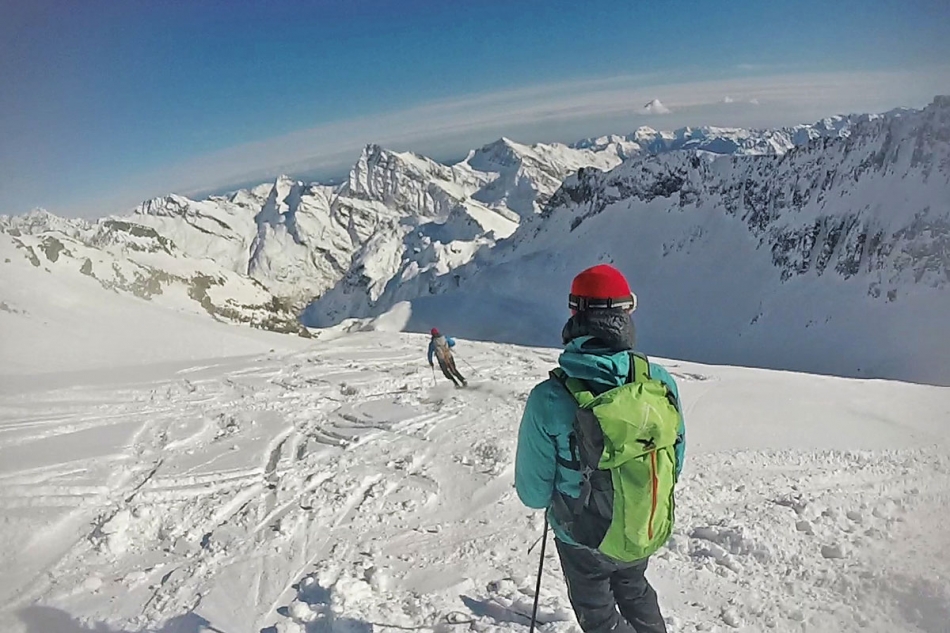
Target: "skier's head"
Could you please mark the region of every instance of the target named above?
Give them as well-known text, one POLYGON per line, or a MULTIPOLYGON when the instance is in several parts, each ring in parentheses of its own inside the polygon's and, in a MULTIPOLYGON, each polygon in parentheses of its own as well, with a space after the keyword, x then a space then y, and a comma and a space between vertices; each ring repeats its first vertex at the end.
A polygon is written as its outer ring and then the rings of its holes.
POLYGON ((440 336, 440 332, 437 328, 433 327, 430 332, 430 333, 432 337, 436 337, 440 336))
POLYGON ((636 296, 631 292, 628 282, 620 271, 610 265, 602 264, 587 269, 578 274, 573 280, 569 297, 569 307, 573 314, 587 310, 619 308, 632 313, 636 307, 636 296))
POLYGON ((635 335, 631 314, 636 310, 637 301, 622 273, 611 265, 601 264, 582 271, 573 279, 568 303, 572 316, 562 330, 562 339, 565 344, 582 336, 590 336, 597 340, 598 346, 614 351, 634 349, 635 335))

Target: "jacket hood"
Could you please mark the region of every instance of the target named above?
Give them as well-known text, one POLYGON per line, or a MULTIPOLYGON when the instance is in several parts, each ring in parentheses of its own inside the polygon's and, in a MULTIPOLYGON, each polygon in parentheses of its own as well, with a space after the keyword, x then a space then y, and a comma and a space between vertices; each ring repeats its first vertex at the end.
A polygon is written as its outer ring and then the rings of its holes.
POLYGON ((558 360, 559 364, 568 376, 612 387, 620 386, 625 384, 630 370, 630 358, 629 351, 613 351, 606 349, 598 339, 590 336, 581 336, 568 343, 558 360))

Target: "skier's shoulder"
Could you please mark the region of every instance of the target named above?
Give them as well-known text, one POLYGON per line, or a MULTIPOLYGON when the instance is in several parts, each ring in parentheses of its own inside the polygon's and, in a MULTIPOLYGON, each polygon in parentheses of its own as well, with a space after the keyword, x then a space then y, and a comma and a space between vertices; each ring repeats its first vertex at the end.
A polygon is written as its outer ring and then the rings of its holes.
POLYGON ((538 431, 547 436, 559 436, 570 432, 577 407, 576 402, 563 385, 556 378, 550 377, 534 385, 528 395, 524 409, 524 423, 530 424, 538 431))
POLYGON ((536 384, 529 392, 526 405, 548 413, 552 410, 566 410, 572 413, 576 407, 576 402, 567 390, 561 381, 550 375, 548 378, 536 384))

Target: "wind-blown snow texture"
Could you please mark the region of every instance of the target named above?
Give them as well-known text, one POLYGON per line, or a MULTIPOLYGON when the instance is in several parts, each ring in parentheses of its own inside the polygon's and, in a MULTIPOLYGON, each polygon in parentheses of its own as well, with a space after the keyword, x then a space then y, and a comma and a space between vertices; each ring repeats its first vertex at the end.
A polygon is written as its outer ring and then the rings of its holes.
MULTIPOLYGON (((472 389, 457 390, 433 378, 424 360, 425 336, 384 332, 347 333, 324 331, 306 350, 74 377, 33 376, 27 387, 0 382, 0 626, 7 633, 230 632, 328 633, 362 631, 527 631, 538 551, 527 552, 541 532, 541 514, 520 506, 511 483, 519 412, 530 389, 554 364, 557 351, 461 341, 457 349, 472 389)), ((691 445, 677 499, 678 522, 673 538, 650 565, 671 632, 705 631, 852 633, 942 632, 950 615, 950 542, 946 532, 950 478, 945 424, 950 411, 950 391, 943 388, 672 362, 667 365, 680 384, 691 445)), ((577 632, 553 548, 549 546, 540 599, 541 631, 577 632)), ((398 327, 399 314, 366 327, 398 327)))

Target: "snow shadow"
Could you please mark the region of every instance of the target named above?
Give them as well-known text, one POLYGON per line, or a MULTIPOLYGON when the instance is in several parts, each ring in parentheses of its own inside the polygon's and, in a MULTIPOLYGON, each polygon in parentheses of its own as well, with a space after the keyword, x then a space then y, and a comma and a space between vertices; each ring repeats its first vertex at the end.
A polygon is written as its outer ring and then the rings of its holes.
POLYGON ((923 580, 910 581, 908 586, 900 588, 893 586, 889 589, 893 592, 899 610, 908 621, 925 633, 943 633, 947 631, 950 620, 950 592, 943 586, 923 580))
POLYGON ((500 624, 505 623, 510 624, 529 625, 531 619, 530 617, 493 602, 485 600, 480 600, 463 595, 459 598, 471 612, 474 616, 491 618, 500 624))
MULTIPOLYGON (((373 625, 365 622, 348 618, 337 618, 332 621, 324 620, 303 625, 305 633, 372 633, 373 629, 373 625)), ((260 630, 260 633, 278 633, 280 630, 276 625, 260 630)))
MULTIPOLYGON (((295 622, 307 633, 372 633, 374 629, 374 623, 336 615, 330 610, 331 598, 331 591, 311 577, 292 586, 297 592, 297 601, 305 603, 313 610, 302 620, 298 618, 290 607, 281 607, 276 610, 278 614, 295 622)), ((280 629, 275 625, 260 630, 260 633, 277 633, 280 629)))
POLYGON ((131 631, 112 628, 102 622, 91 625, 82 624, 65 611, 56 608, 41 606, 33 606, 20 610, 17 615, 26 627, 26 633, 230 633, 215 628, 205 619, 192 613, 174 617, 165 622, 160 628, 131 631))

